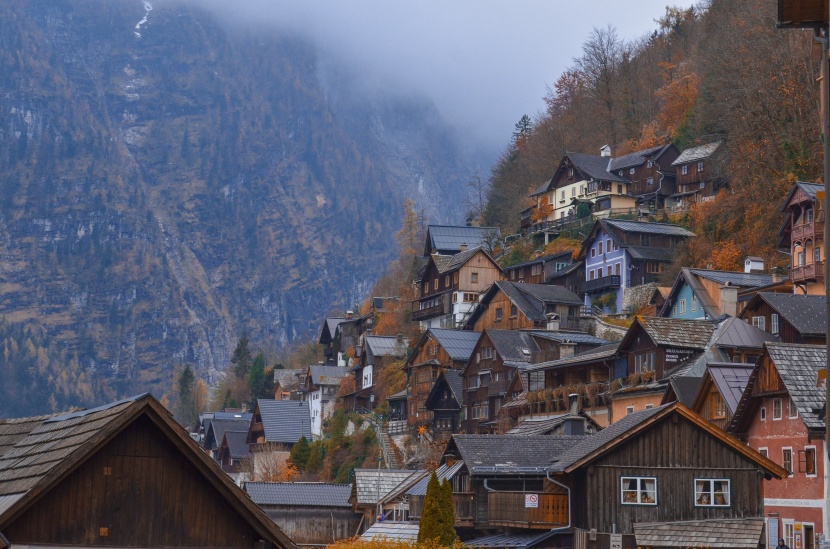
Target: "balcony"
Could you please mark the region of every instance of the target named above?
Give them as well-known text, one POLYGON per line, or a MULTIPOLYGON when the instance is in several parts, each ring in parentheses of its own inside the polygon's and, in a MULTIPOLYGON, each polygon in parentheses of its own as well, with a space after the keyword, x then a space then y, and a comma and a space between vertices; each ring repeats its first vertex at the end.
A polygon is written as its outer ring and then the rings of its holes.
POLYGON ((436 296, 428 296, 419 301, 412 301, 412 308, 411 319, 414 321, 426 320, 450 313, 450 299, 451 293, 447 292, 436 296), (440 300, 438 304, 425 308, 420 308, 422 302, 436 299, 440 300))
MULTIPOLYGON (((469 527, 473 526, 474 516, 474 493, 452 493, 455 510, 455 527, 469 527)), ((422 511, 424 496, 416 496, 412 495, 410 499, 409 506, 409 512, 410 518, 419 518, 422 511)))
POLYGON ((791 241, 796 242, 807 240, 815 241, 817 239, 823 239, 824 223, 822 222, 810 222, 801 224, 792 226, 791 237, 791 241))
POLYGON ((599 293, 608 290, 620 288, 620 275, 611 275, 579 283, 579 294, 590 293, 599 293))
POLYGON ((498 396, 503 395, 506 393, 509 383, 506 379, 502 379, 497 381, 492 381, 487 385, 488 393, 488 397, 498 396))
POLYGON ((824 279, 824 261, 818 261, 820 262, 795 267, 790 269, 790 279, 793 283, 823 281, 824 279))
POLYGON ((566 526, 568 522, 568 496, 564 494, 536 493, 530 494, 523 492, 488 492, 488 526, 496 526, 547 529, 566 526), (538 507, 526 507, 526 495, 533 495, 537 497, 538 507))

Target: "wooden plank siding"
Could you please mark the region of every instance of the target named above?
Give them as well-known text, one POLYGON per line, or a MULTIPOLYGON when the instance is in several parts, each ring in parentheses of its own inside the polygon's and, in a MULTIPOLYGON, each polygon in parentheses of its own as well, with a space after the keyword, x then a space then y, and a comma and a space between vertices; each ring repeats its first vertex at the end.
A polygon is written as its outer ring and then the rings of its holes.
MULTIPOLYGON (((825 342, 824 338, 808 337, 803 336, 784 316, 779 314, 778 319, 778 335, 782 343, 809 344, 814 344, 823 345, 825 342)), ((765 331, 769 332, 772 326, 771 315, 776 314, 776 310, 771 307, 767 302, 762 299, 758 299, 754 303, 750 302, 747 307, 740 313, 739 317, 751 324, 753 317, 765 317, 765 331)))
POLYGON ((17 544, 48 544, 97 546, 172 547, 228 547, 251 548, 261 537, 250 527, 248 522, 227 503, 225 497, 204 480, 203 476, 152 424, 148 418, 142 417, 135 421, 7 527, 5 534, 17 544))
POLYGON ((598 532, 611 532, 614 525, 621 534, 633 534, 633 523, 652 522, 663 522, 743 517, 764 517, 763 489, 759 477, 758 465, 682 417, 670 416, 615 450, 599 458, 593 463, 574 472, 567 481, 572 488, 573 525, 588 530, 596 528, 598 532), (727 507, 695 507, 694 479, 730 479, 731 505, 727 507), (656 477, 657 505, 624 505, 621 500, 621 477, 656 477))

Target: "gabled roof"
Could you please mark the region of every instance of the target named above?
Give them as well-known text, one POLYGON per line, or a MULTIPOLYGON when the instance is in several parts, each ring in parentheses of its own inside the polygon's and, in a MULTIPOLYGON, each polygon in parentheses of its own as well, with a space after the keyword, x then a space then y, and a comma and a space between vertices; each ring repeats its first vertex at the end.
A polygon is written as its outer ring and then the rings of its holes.
POLYGON ((689 407, 691 407, 697 392, 701 384, 702 378, 693 376, 677 376, 669 379, 669 386, 664 397, 663 403, 671 402, 666 400, 671 392, 674 395, 676 400, 689 407))
POLYGON ((462 245, 467 245, 469 249, 485 245, 490 238, 501 239, 501 230, 497 227, 448 226, 440 225, 428 225, 424 256, 432 255, 433 249, 442 254, 454 254, 460 252, 462 245))
MULTIPOLYGON (((530 196, 531 197, 546 193, 549 189, 552 183, 553 183, 553 179, 549 179, 540 185, 530 196)), ((527 209, 532 209, 531 207, 527 209)))
POLYGON ((764 517, 753 518, 740 517, 657 523, 633 523, 637 547, 674 547, 678 548, 697 547, 709 547, 715 549, 754 549, 765 544, 762 536, 764 529, 764 517))
POLYGON ((567 251, 559 253, 543 256, 508 266, 502 269, 506 272, 512 270, 553 260, 557 258, 569 258, 569 263, 573 252, 567 251))
POLYGON ((725 285, 736 286, 740 288, 751 288, 765 286, 773 283, 773 278, 771 274, 759 273, 752 273, 725 271, 721 271, 704 269, 688 269, 691 273, 706 279, 725 285))
POLYGON ((349 502, 352 486, 348 484, 341 484, 318 482, 246 482, 243 487, 258 506, 273 505, 320 507, 342 507, 347 508, 351 507, 349 502))
POLYGON ((458 370, 448 369, 442 369, 437 380, 433 385, 425 401, 428 409, 432 409, 432 400, 446 384, 453 397, 460 407, 464 405, 463 379, 458 370))
POLYGON ((528 369, 529 371, 561 368, 568 367, 578 364, 588 363, 602 360, 602 361, 614 359, 617 354, 620 342, 613 342, 584 352, 560 359, 533 364, 528 369))
POLYGON ((762 349, 765 342, 772 341, 777 341, 778 337, 772 335, 767 332, 762 330, 739 318, 731 317, 726 319, 723 328, 715 341, 715 345, 720 348, 726 349, 730 348, 747 349, 762 349))
POLYGON ((308 441, 312 439, 309 402, 305 401, 258 399, 256 404, 261 416, 266 442, 291 444, 295 443, 304 436, 308 441))
POLYGON ((667 149, 673 145, 670 144, 653 147, 639 151, 633 152, 623 156, 611 159, 608 169, 611 171, 639 166, 645 163, 647 158, 657 153, 663 149, 667 149))
POLYGON ((382 356, 405 357, 407 353, 409 341, 407 338, 399 338, 395 336, 386 336, 368 335, 364 337, 365 347, 370 349, 374 356, 382 356))
POLYGON ((346 369, 335 366, 315 365, 311 365, 309 368, 309 374, 311 383, 315 385, 339 385, 341 379, 349 375, 346 369))
POLYGON ((468 325, 472 324, 483 312, 482 305, 488 303, 501 291, 505 293, 511 301, 530 320, 534 322, 546 322, 545 311, 546 304, 582 305, 582 300, 572 292, 561 286, 541 284, 528 284, 505 281, 497 281, 490 287, 482 298, 480 304, 472 315, 468 325))
POLYGON ((675 251, 671 248, 666 248, 646 246, 632 246, 626 243, 623 234, 627 233, 674 236, 686 238, 696 236, 692 232, 678 225, 637 221, 609 219, 600 219, 595 222, 587 236, 583 241, 577 259, 584 260, 588 251, 595 241, 600 230, 603 230, 610 235, 618 246, 627 250, 629 254, 636 259, 641 259, 663 261, 671 261, 675 251))
MULTIPOLYGON (((435 471, 436 477, 440 484, 446 479, 448 480, 453 478, 455 474, 463 468, 464 464, 463 460, 456 460, 454 464, 450 466, 445 463, 440 465, 435 471)), ((409 488, 407 495, 425 496, 426 494, 427 486, 431 477, 431 474, 427 474, 421 479, 409 488)))
POLYGON ((826 365, 826 347, 822 345, 802 345, 770 342, 764 345, 790 397, 798 408, 799 415, 810 430, 823 431, 825 427, 824 422, 820 420, 819 415, 825 403, 825 392, 823 388, 817 387, 817 376, 819 371, 824 369, 826 365))
POLYGON ((566 155, 576 169, 587 179, 592 179, 605 181, 629 183, 629 180, 614 174, 608 171, 610 159, 609 157, 596 156, 587 154, 568 152, 566 155))
POLYGON ((220 449, 223 445, 227 445, 230 456, 234 460, 246 458, 250 453, 249 447, 247 443, 247 430, 245 431, 224 431, 223 438, 219 445, 220 449))
POLYGON ((472 331, 463 331, 451 329, 437 328, 430 328, 422 337, 422 342, 429 333, 436 341, 449 355, 451 360, 456 361, 467 361, 472 353, 481 333, 472 331))
POLYGON ((788 322, 803 336, 826 337, 827 330, 826 315, 826 297, 822 295, 808 295, 770 292, 760 292, 747 305, 745 311, 751 309, 757 300, 763 300, 788 322))
POLYGON ((419 532, 419 523, 415 522, 406 522, 378 521, 373 524, 360 536, 360 540, 370 541, 375 539, 393 542, 416 543, 419 532))
POLYGON ((524 332, 512 330, 507 330, 487 329, 485 333, 504 362, 518 362, 529 363, 531 359, 531 353, 539 351, 539 347, 528 332, 524 332))
POLYGON ((687 229, 678 225, 638 221, 611 219, 602 219, 602 224, 622 232, 652 234, 662 235, 683 236, 688 237, 696 235, 687 229))
POLYGON ((215 450, 220 446, 225 432, 242 432, 247 434, 251 422, 250 417, 246 420, 242 419, 236 420, 220 420, 215 418, 211 421, 205 434, 204 443, 206 450, 215 450))
MULTIPOLYGON (((710 379, 722 397, 731 414, 735 414, 741 398, 748 384, 749 379, 754 367, 752 364, 730 363, 713 363, 707 365, 707 371, 703 379, 710 379)), ((700 392, 694 397, 693 408, 698 409, 698 405, 703 403, 707 395, 700 392)), ((706 385, 702 382, 701 387, 706 385)))
POLYGON ((782 467, 716 427, 679 402, 676 402, 630 414, 581 442, 565 453, 548 470, 553 473, 569 473, 592 462, 600 456, 627 442, 639 433, 645 430, 659 421, 672 415, 677 415, 687 420, 712 436, 719 439, 735 451, 758 464, 771 477, 782 479, 787 477, 789 473, 782 467))
POLYGON ((621 342, 620 346, 625 348, 627 344, 634 336, 634 326, 639 324, 654 342, 658 345, 702 350, 707 347, 714 332, 716 324, 709 320, 699 319, 692 320, 654 317, 638 317, 621 342))
POLYGON ((671 165, 675 166, 705 159, 711 156, 720 145, 721 141, 714 142, 684 150, 680 155, 671 165))
POLYGON ((322 344, 326 344, 334 338, 337 327, 347 319, 344 317, 326 317, 323 321, 318 339, 318 343, 322 344))
POLYGON ((296 389, 299 384, 299 380, 298 376, 306 372, 301 369, 274 369, 274 382, 279 383, 282 388, 287 389, 296 389))
POLYGON ((544 339, 564 343, 591 344, 599 346, 608 344, 613 342, 584 332, 562 331, 535 330, 530 332, 534 338, 544 339))
POLYGON ((764 286, 772 283, 772 275, 755 273, 749 273, 688 268, 683 267, 675 280, 670 293, 660 313, 661 316, 668 316, 669 312, 676 302, 679 293, 684 285, 688 285, 697 298, 705 313, 711 318, 716 318, 722 315, 715 302, 715 297, 710 294, 698 278, 707 279, 722 285, 735 286, 739 288, 755 288, 764 286))
POLYGON ((506 435, 526 436, 549 435, 557 428, 565 423, 568 418, 575 417, 585 421, 589 424, 587 433, 600 430, 599 424, 591 417, 585 414, 580 413, 575 416, 570 413, 566 413, 557 415, 544 417, 536 417, 530 416, 526 417, 518 424, 507 432, 506 435))
POLYGON ((50 492, 68 475, 86 463, 91 457, 139 418, 146 418, 163 438, 170 442, 176 450, 218 493, 226 504, 240 515, 264 539, 284 548, 294 548, 294 544, 242 491, 198 445, 159 402, 148 393, 88 410, 30 418, 0 420, 0 525, 6 526, 9 521, 43 497, 49 497, 50 492))
POLYGON ((402 483, 417 479, 422 475, 424 471, 397 469, 354 469, 354 481, 350 501, 359 505, 374 505, 402 483))
POLYGON ((468 470, 472 476, 493 475, 544 475, 546 468, 557 458, 575 444, 586 438, 585 436, 563 436, 543 435, 532 436, 469 434, 467 435, 453 435, 448 448, 455 447, 458 451, 468 470))

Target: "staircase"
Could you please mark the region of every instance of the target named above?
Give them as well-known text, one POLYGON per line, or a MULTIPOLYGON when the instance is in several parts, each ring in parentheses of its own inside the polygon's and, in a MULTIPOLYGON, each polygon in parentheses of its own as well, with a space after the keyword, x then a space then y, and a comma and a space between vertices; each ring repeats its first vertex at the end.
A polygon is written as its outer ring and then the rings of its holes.
POLYGON ((402 467, 393 448, 393 444, 390 439, 388 434, 381 429, 377 431, 379 443, 387 469, 401 469, 402 467))

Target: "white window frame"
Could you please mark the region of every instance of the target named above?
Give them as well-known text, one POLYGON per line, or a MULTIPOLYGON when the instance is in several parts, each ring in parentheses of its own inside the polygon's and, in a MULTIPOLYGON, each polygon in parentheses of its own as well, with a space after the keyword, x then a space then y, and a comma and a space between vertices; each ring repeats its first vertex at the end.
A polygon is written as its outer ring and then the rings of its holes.
MULTIPOLYGON (((814 473, 810 474, 805 471, 804 473, 806 478, 813 478, 817 477, 818 465, 819 455, 817 449, 815 445, 809 445, 802 448, 805 453, 805 465, 806 463, 806 453, 808 450, 812 450, 814 457, 813 459, 814 463, 813 462, 814 473)), ((799 473, 801 468, 801 460, 799 456, 799 473)))
POLYGON ((767 458, 769 458, 769 452, 768 447, 759 447, 757 451, 763 456, 767 458))
POLYGON ((680 301, 679 299, 679 310, 680 314, 685 314, 686 312, 686 303, 685 299, 681 299, 680 301))
POLYGON ((653 477, 621 476, 620 493, 620 501, 622 505, 641 505, 656 506, 658 498, 657 495, 657 478, 653 477), (626 492, 630 493, 635 492, 636 501, 625 501, 625 496, 626 492), (626 489, 627 482, 634 480, 637 486, 634 490, 626 489), (643 495, 647 493, 653 493, 653 501, 643 501, 643 495), (645 484, 648 481, 653 482, 652 490, 648 490, 645 484))
POLYGON ((792 397, 788 397, 788 417, 789 419, 793 419, 798 418, 798 409, 794 402, 793 403, 792 397))
POLYGON ((697 295, 693 293, 692 295, 691 306, 691 311, 693 312, 697 311, 697 307, 698 303, 697 295))
POLYGON ((767 418, 766 407, 761 407, 759 412, 761 421, 766 421, 767 418))
POLYGON ((688 173, 688 166, 689 165, 685 164, 681 166, 681 174, 683 175, 687 175, 688 173))
POLYGON ((765 316, 753 316, 751 320, 753 326, 763 331, 766 331, 766 320, 765 316))
POLYGON ((771 320, 770 325, 770 333, 773 335, 779 335, 779 315, 776 313, 772 313, 770 319, 771 320))
POLYGON ((779 535, 779 537, 784 539, 786 544, 790 547, 793 547, 794 543, 794 539, 795 523, 794 519, 782 519, 782 530, 779 535))
POLYGON ((773 410, 772 415, 772 420, 777 421, 782 420, 783 416, 783 400, 780 398, 773 398, 772 401, 773 410), (777 407, 777 414, 776 411, 776 405, 777 407))
POLYGON ((695 478, 693 482, 694 498, 694 507, 707 507, 726 508, 731 507, 731 480, 726 478, 695 478), (715 498, 716 494, 723 494, 724 492, 715 492, 715 482, 726 482, 725 503, 716 503, 715 498), (708 491, 701 491, 699 484, 709 483, 708 491), (704 496, 708 496, 704 500, 704 496))
POLYGON ((626 415, 630 415, 630 414, 634 413, 635 409, 634 406, 627 406, 626 409, 626 415))

